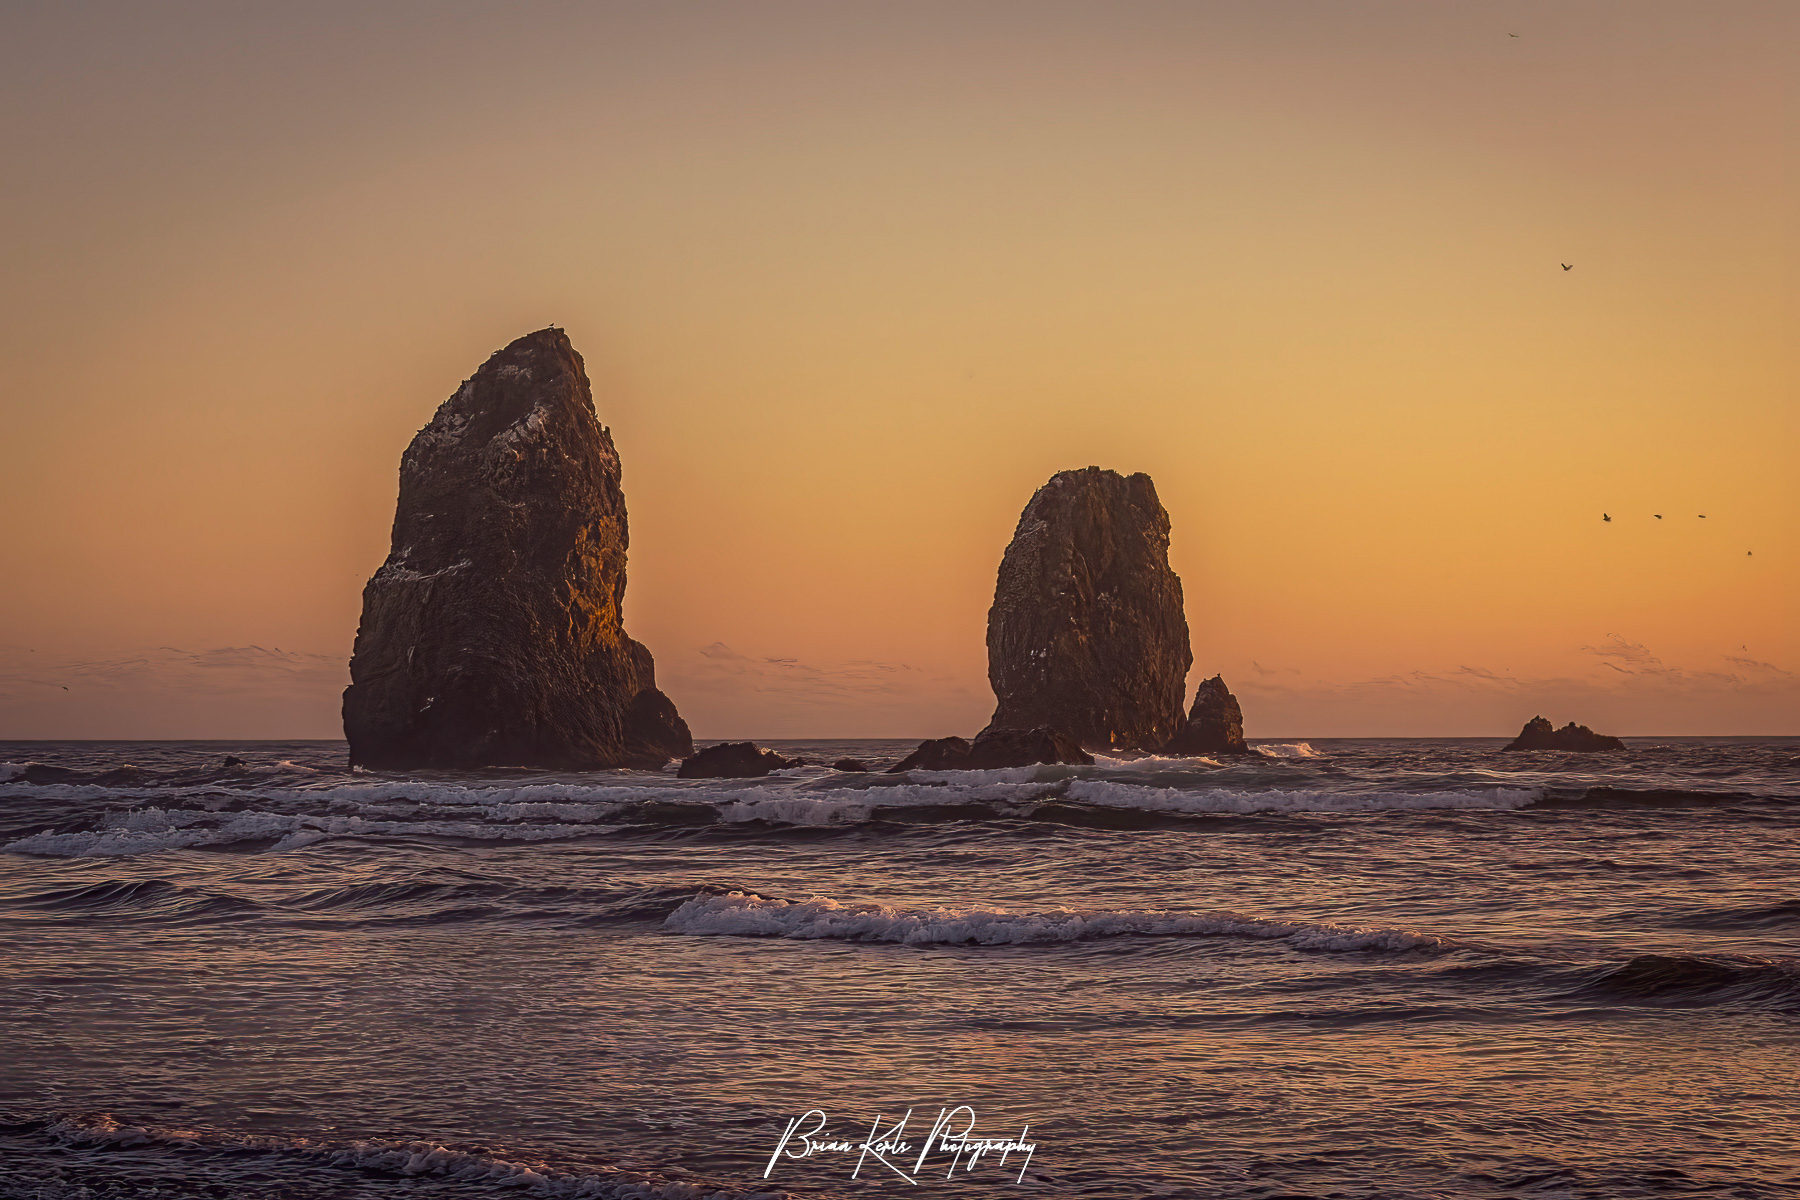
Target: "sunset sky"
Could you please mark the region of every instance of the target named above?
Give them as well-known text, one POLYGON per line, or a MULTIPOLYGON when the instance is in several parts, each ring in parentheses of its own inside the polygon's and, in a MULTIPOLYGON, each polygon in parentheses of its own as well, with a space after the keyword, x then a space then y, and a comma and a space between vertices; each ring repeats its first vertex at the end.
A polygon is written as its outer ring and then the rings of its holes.
POLYGON ((1509 735, 1536 713, 1621 734, 1800 733, 1797 239, 1800 4, 1728 2, 1512 3, 846 3, 8 5, 0 14, 0 122, 7 150, 0 370, 0 737, 334 737, 363 583, 386 554, 401 450, 443 399, 497 347, 551 322, 569 331, 621 453, 633 532, 625 619, 698 737, 971 735, 991 713, 983 635, 998 562, 1022 506, 1055 470, 1092 465, 1150 473, 1170 514, 1199 678, 1221 672, 1242 700, 1250 736, 1509 735))

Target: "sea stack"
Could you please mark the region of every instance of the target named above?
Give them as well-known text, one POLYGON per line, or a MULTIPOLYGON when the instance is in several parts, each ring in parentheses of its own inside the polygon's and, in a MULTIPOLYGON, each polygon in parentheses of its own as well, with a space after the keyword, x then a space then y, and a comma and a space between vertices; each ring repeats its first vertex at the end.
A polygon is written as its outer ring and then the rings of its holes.
POLYGON ((1539 715, 1525 724, 1519 736, 1502 751, 1543 751, 1610 752, 1624 751, 1626 747, 1618 738, 1594 733, 1590 728, 1570 722, 1561 729, 1554 729, 1551 722, 1539 715))
POLYGON ((522 337, 495 354, 444 403, 403 454, 390 555, 367 583, 342 714, 352 764, 384 768, 523 766, 573 769, 655 767, 694 751, 691 736, 671 701, 655 687, 653 656, 621 628, 628 534, 619 460, 608 430, 598 422, 582 360, 562 331, 551 327, 522 337))
POLYGON ((1238 755, 1255 753, 1244 741, 1241 707, 1220 676, 1216 675, 1199 685, 1186 723, 1162 752, 1172 756, 1238 755))
POLYGON ((1066 735, 1086 750, 1159 750, 1183 727, 1182 688, 1192 659, 1181 584, 1168 562, 1170 523, 1149 476, 1091 468, 1060 472, 1036 492, 1023 512, 1002 560, 988 623, 989 678, 998 702, 989 730, 1048 728, 1066 735))

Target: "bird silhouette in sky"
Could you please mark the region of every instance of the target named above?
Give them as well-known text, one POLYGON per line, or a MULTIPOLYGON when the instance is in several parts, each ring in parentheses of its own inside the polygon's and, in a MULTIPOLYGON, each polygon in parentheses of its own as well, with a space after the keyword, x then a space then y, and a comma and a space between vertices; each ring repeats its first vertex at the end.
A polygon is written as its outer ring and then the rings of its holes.
POLYGON ((1698 514, 1698 519, 1706 519, 1706 514, 1698 514))
POLYGON ((1653 514, 1656 519, 1663 519, 1662 514, 1653 514))
POLYGON ((1610 522, 1611 518, 1609 514, 1603 513, 1603 522, 1610 522))
POLYGON ((1509 33, 1508 36, 1512 38, 1518 38, 1520 35, 1516 33, 1509 33))
POLYGON ((1566 272, 1572 269, 1572 264, 1561 263, 1561 268, 1566 272))

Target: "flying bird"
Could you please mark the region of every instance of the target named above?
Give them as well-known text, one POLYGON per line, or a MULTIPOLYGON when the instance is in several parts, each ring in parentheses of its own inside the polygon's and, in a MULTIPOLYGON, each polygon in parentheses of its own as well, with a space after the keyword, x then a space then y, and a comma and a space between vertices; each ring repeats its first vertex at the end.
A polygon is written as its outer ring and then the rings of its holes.
POLYGON ((1698 514, 1699 519, 1706 519, 1706 514, 1698 514))
POLYGON ((1518 38, 1520 35, 1516 33, 1509 33, 1508 36, 1514 38, 1518 38))
POLYGON ((1560 264, 1562 269, 1566 272, 1572 269, 1572 264, 1562 263, 1560 264))
POLYGON ((1611 518, 1609 514, 1603 513, 1603 522, 1610 522, 1611 518))
POLYGON ((1662 514, 1653 514, 1656 519, 1663 519, 1662 514))

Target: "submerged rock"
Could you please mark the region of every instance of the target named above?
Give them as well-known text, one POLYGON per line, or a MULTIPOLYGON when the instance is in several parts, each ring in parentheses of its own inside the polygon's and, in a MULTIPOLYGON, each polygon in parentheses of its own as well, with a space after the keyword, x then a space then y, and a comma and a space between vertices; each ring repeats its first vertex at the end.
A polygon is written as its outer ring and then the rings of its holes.
POLYGON ((912 770, 987 770, 1041 764, 1092 764, 1093 758, 1066 734, 1046 726, 1026 730, 990 727, 979 734, 973 743, 957 737, 928 740, 898 764, 888 769, 890 774, 912 770))
POLYGON ((751 742, 713 744, 684 759, 678 771, 678 778, 749 778, 766 776, 775 770, 801 765, 803 760, 786 758, 773 751, 764 751, 751 742))
POLYGON ((1046 726, 1064 732, 1085 749, 1160 749, 1182 728, 1183 683, 1192 661, 1181 584, 1168 562, 1170 523, 1149 476, 1089 468, 1058 473, 1035 493, 1023 512, 1000 566, 988 627, 989 678, 998 700, 990 729, 1033 729, 1046 726))
POLYGON ((583 362, 560 329, 544 329, 519 339, 495 354, 444 403, 403 454, 391 553, 368 583, 342 711, 352 764, 401 769, 432 766, 655 767, 693 751, 692 737, 671 701, 655 687, 653 656, 621 628, 628 535, 619 461, 609 431, 597 421, 583 362))
POLYGON ((1591 752, 1624 751, 1626 747, 1620 739, 1595 733, 1587 727, 1571 722, 1560 729, 1554 729, 1550 721, 1538 715, 1526 723, 1518 737, 1502 751, 1524 751, 1537 750, 1591 752))
POLYGON ((858 773, 867 772, 869 769, 866 763, 860 759, 842 758, 830 764, 833 770, 849 773, 858 773))
POLYGON ((1232 755, 1257 753, 1244 742, 1241 707, 1220 676, 1216 675, 1199 684, 1187 721, 1162 752, 1174 756, 1232 755))

